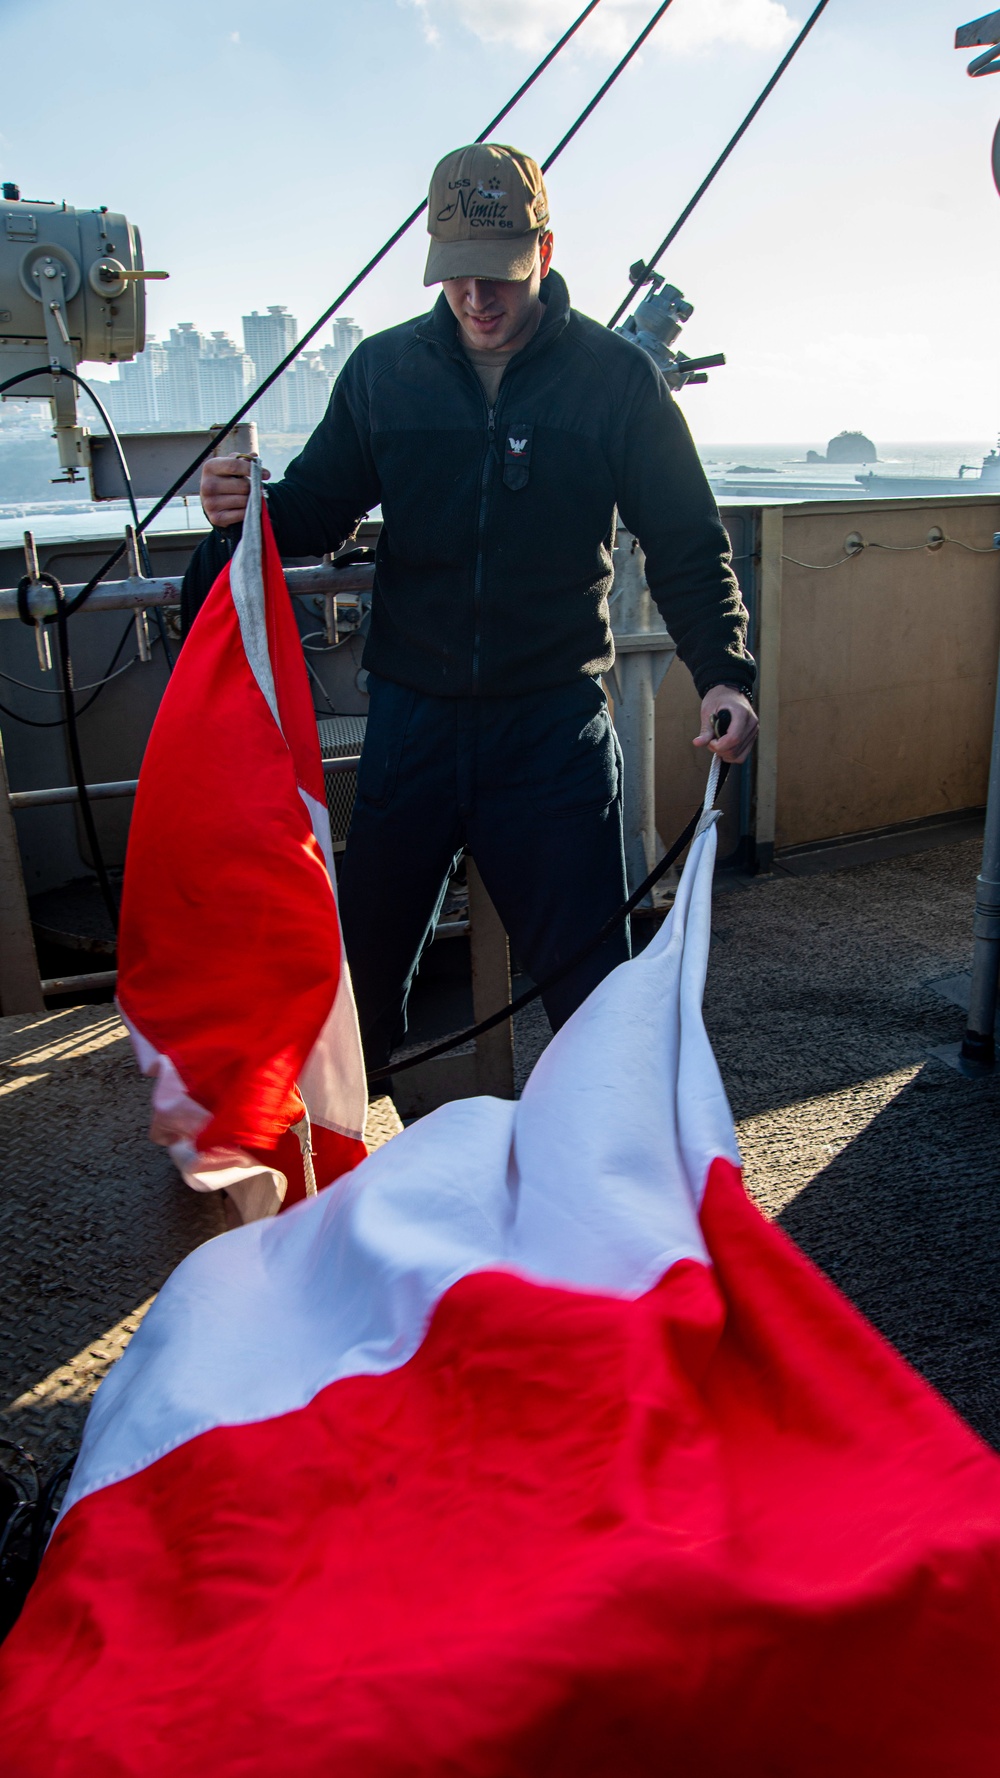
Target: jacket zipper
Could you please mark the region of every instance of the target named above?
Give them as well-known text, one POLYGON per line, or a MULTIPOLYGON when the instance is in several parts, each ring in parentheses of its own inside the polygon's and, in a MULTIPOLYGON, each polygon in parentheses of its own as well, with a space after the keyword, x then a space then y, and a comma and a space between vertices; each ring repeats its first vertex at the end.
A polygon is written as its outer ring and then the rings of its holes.
POLYGON ((488 411, 487 444, 482 467, 473 598, 474 632, 472 670, 473 689, 478 692, 480 667, 482 594, 484 574, 484 542, 490 471, 494 455, 495 419, 496 411, 495 406, 489 406, 488 411))

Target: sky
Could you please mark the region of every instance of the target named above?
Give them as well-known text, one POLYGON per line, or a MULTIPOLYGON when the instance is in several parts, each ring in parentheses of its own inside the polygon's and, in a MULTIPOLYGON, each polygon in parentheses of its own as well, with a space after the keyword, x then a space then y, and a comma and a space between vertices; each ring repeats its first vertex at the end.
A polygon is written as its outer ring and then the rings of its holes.
MULTIPOLYGON (((71 0, 0 0, 0 173, 30 196, 122 211, 141 229, 147 265, 169 270, 170 282, 149 286, 150 329, 161 337, 181 319, 239 336, 242 313, 284 301, 306 328, 423 195, 436 159, 477 134, 584 3, 577 0, 194 0, 136 6, 133 0, 103 0, 98 10, 71 0)), ((696 306, 682 345, 692 355, 724 350, 728 365, 680 397, 699 443, 818 441, 848 427, 882 440, 988 440, 999 428, 1000 201, 990 173, 990 145, 1000 109, 1000 79, 966 77, 970 53, 953 49, 955 27, 988 8, 955 0, 831 0, 810 38, 660 267, 696 306)), ((627 267, 657 245, 760 90, 811 8, 798 0, 675 0, 647 44, 553 169, 548 182, 558 265, 578 308, 605 321, 627 289, 627 267)), ((655 0, 606 0, 498 133, 540 159, 548 153, 653 10, 655 0)), ((419 223, 345 307, 369 333, 429 307, 421 277, 427 237, 419 223)))

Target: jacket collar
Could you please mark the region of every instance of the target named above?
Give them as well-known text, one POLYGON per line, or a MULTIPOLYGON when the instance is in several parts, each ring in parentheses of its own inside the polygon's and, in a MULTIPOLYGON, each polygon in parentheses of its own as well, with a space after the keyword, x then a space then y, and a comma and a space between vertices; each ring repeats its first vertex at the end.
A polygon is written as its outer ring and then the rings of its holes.
MULTIPOLYGON (((539 287, 545 313, 531 341, 516 355, 517 362, 523 362, 550 346, 565 330, 571 317, 569 294, 565 279, 552 269, 539 287)), ((417 337, 442 347, 452 356, 465 358, 457 339, 458 323, 442 292, 430 313, 418 322, 415 329, 417 337)))

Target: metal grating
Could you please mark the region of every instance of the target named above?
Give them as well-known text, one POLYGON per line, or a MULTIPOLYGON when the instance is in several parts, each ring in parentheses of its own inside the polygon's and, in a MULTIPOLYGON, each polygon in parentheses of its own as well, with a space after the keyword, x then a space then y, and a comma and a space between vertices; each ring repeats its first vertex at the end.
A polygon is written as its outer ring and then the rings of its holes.
MULTIPOLYGON (((364 741, 367 717, 354 715, 318 719, 317 724, 322 758, 328 759, 360 753, 364 741)), ((325 787, 334 852, 343 850, 353 809, 356 791, 356 772, 343 772, 326 776, 325 787)))

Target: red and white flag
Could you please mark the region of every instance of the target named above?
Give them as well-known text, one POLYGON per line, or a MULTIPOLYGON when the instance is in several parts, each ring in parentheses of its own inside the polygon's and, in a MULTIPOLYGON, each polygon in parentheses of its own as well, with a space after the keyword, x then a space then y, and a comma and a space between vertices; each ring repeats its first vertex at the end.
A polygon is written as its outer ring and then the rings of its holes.
POLYGON ((317 1198, 202 1246, 173 1275, 95 1399, 65 1508, 24 1613, 0 1656, 0 1737, 6 1778, 330 1778, 646 1778, 662 1772, 700 1778, 985 1778, 1000 1748, 1000 1462, 744 1195, 731 1116, 701 1018, 716 830, 696 838, 672 914, 648 950, 610 975, 551 1042, 518 1104, 483 1098, 457 1102, 416 1123, 317 1198))
POLYGON ((329 823, 317 733, 301 645, 254 462, 251 495, 241 543, 208 597, 170 679, 145 753, 132 821, 121 911, 118 1002, 144 1072, 154 1077, 152 1137, 170 1148, 186 1180, 197 1190, 227 1189, 245 1220, 268 1215, 363 1160, 367 1095, 357 1020, 338 920, 329 823))

